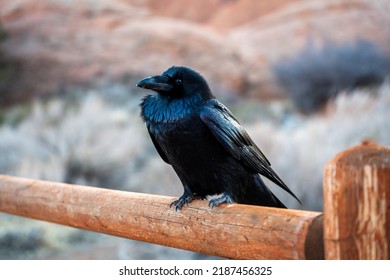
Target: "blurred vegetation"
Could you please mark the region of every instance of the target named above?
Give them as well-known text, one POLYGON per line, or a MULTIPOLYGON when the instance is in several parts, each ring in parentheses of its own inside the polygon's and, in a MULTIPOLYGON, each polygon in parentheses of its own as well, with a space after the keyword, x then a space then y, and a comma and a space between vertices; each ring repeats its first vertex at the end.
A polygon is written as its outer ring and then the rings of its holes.
MULTIPOLYGON (((12 69, 8 63, 7 63, 2 51, 1 47, 2 43, 6 40, 7 36, 7 34, 3 28, 2 29, 1 21, 0 23, 0 107, 3 102, 4 94, 4 93, 7 86, 8 85, 12 75, 12 69)), ((0 122, 1 120, 1 113, 0 115, 0 122)))
POLYGON ((0 259, 11 259, 16 258, 20 255, 25 254, 32 254, 46 246, 44 237, 43 230, 39 228, 32 228, 25 232, 14 229, 13 231, 9 231, 0 236, 0 246, 2 253, 0 259))
POLYGON ((0 43, 6 39, 7 35, 7 34, 3 28, 2 27, 1 22, 0 24, 0 43))
POLYGON ((372 43, 364 40, 360 40, 354 43, 346 43, 338 45, 333 43, 326 43, 321 49, 315 48, 312 44, 308 44, 290 60, 279 62, 272 67, 278 83, 284 90, 298 108, 305 113, 310 113, 318 111, 326 104, 329 99, 333 98, 339 93, 344 90, 352 91, 357 88, 381 84, 390 72, 390 55, 384 52, 372 43))

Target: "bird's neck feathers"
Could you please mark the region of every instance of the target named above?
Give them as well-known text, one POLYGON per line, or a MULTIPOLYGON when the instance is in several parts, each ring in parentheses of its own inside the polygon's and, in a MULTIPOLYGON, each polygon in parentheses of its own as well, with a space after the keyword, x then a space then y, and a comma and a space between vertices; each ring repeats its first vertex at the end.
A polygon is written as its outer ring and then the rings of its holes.
POLYGON ((142 101, 140 105, 141 109, 141 116, 146 123, 169 123, 179 121, 189 116, 195 112, 199 105, 206 101, 205 98, 200 95, 194 95, 189 98, 170 98, 157 94, 155 95, 149 95, 145 97, 142 101))

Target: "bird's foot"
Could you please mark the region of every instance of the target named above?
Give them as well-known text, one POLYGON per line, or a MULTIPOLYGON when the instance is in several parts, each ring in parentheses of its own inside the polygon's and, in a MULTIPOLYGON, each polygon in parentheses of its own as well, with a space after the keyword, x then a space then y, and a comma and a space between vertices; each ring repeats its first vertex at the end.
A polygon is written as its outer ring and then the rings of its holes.
POLYGON ((186 204, 188 206, 191 201, 192 201, 193 197, 192 195, 188 194, 184 194, 177 200, 173 201, 170 205, 170 207, 175 206, 175 211, 177 211, 181 209, 184 204, 186 204))
POLYGON ((209 205, 212 209, 213 208, 217 206, 218 206, 223 203, 234 203, 233 199, 228 194, 224 193, 223 192, 222 196, 212 199, 209 201, 209 205))

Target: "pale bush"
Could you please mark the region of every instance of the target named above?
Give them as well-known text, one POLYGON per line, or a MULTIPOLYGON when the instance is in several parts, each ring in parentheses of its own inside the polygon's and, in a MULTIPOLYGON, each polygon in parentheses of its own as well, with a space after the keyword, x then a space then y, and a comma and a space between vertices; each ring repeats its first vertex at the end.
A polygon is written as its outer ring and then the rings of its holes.
POLYGON ((65 100, 55 99, 44 103, 34 102, 31 114, 16 127, 4 126, 0 131, 2 140, 0 146, 3 156, 0 162, 1 172, 24 177, 109 187, 124 187, 130 179, 130 171, 136 167, 138 161, 145 156, 145 142, 146 136, 142 129, 143 124, 138 117, 134 118, 135 113, 124 107, 112 107, 97 94, 89 94, 83 98, 80 98, 78 104, 68 105, 65 100))
MULTIPOLYGON (((390 95, 390 86, 386 83, 378 89, 357 90, 350 94, 342 93, 330 104, 327 113, 306 118, 289 117, 297 121, 291 121, 286 124, 266 123, 260 123, 248 128, 255 141, 264 151, 275 169, 302 201, 304 209, 321 210, 323 198, 322 193, 322 174, 326 162, 339 152, 351 146, 359 144, 363 139, 371 139, 382 145, 390 145, 390 95)), ((284 193, 277 191, 277 187, 271 189, 276 191, 289 206, 295 208, 301 207, 284 193)))

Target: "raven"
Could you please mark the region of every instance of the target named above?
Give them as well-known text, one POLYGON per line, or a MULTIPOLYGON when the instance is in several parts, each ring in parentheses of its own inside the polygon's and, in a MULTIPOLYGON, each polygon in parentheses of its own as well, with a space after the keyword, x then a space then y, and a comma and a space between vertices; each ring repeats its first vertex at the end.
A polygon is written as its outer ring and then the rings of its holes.
POLYGON ((140 105, 142 118, 145 123, 151 139, 158 153, 165 162, 171 165, 183 184, 184 192, 182 196, 170 204, 177 210, 181 209, 184 204, 188 205, 195 196, 206 198, 213 195, 219 195, 209 200, 209 206, 213 208, 223 203, 239 203, 264 206, 286 208, 284 204, 268 189, 259 174, 263 175, 292 195, 295 199, 299 200, 273 170, 270 163, 229 110, 220 102, 213 95, 205 79, 197 72, 187 67, 181 66, 172 66, 160 75, 145 78, 138 82, 137 87, 154 91, 158 93, 144 97, 140 105))

